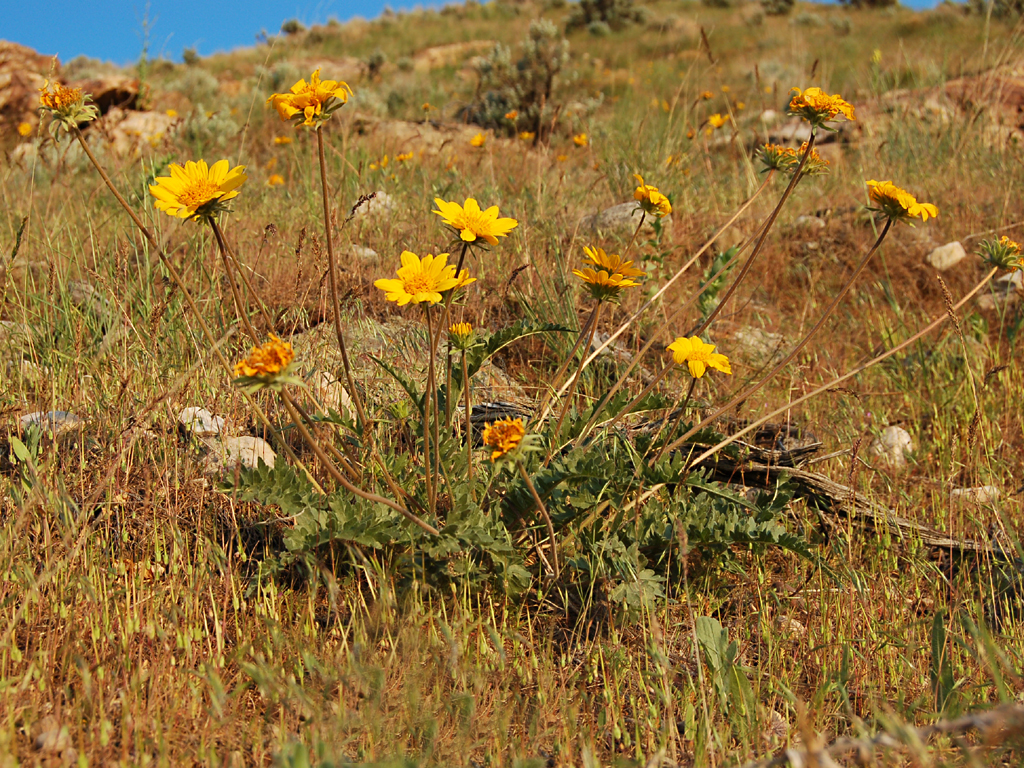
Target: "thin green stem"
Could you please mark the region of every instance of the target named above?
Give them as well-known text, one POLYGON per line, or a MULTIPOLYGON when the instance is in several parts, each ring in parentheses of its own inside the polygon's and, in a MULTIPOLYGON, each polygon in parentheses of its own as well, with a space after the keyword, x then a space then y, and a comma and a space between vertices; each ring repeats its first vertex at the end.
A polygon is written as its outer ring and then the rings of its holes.
MULTIPOLYGON (((685 415, 686 411, 697 381, 697 377, 692 377, 691 381, 686 393, 685 398, 669 434, 666 438, 664 443, 651 463, 652 465, 660 461, 664 454, 667 446, 673 439, 685 415)), ((656 435, 655 439, 652 443, 656 442, 658 435, 656 435)), ((665 427, 663 422, 661 428, 665 427)))
MULTIPOLYGON (((600 303, 598 303, 592 311, 583 327, 578 335, 574 345, 558 370, 549 381, 558 382, 564 375, 591 328, 596 326, 596 314, 600 303)), ((538 421, 542 421, 548 415, 553 399, 553 390, 549 390, 538 411, 538 421)), ((568 382, 564 388, 559 391, 557 397, 561 395, 568 386, 568 382)))
POLYGON ((337 267, 334 253, 329 189, 327 180, 323 133, 322 125, 318 125, 316 131, 324 216, 325 238, 328 257, 329 281, 335 329, 349 393, 356 410, 363 434, 373 437, 363 408, 361 395, 355 387, 343 332, 337 283, 336 271, 337 267))
POLYGON ((556 579, 560 578, 560 570, 558 562, 557 548, 553 523, 547 510, 541 498, 521 461, 516 458, 516 465, 534 500, 538 510, 545 523, 549 536, 552 567, 556 579))
POLYGON ((471 414, 470 383, 465 349, 463 350, 461 362, 462 363, 465 417, 465 432, 467 467, 467 475, 470 482, 473 477, 472 446, 472 433, 471 414))
POLYGON ((694 426, 668 447, 668 451, 674 449, 726 412, 755 393, 790 363, 823 326, 857 279, 881 244, 893 223, 889 218, 875 242, 856 268, 851 276, 829 305, 813 327, 770 373, 717 409, 709 416, 694 426))
POLYGON ((429 356, 426 391, 424 398, 423 421, 424 466, 427 489, 428 508, 433 516, 436 507, 436 493, 433 483, 435 479, 431 459, 430 441, 431 437, 431 409, 434 391, 434 338, 429 305, 425 305, 424 310, 428 334, 429 356))
POLYGON ((213 217, 206 219, 210 226, 215 236, 234 303, 236 315, 250 337, 257 346, 261 344, 262 340, 256 332, 249 319, 240 295, 228 254, 227 247, 220 229, 213 217))
POLYGON ((991 279, 997 272, 998 268, 992 268, 976 286, 949 310, 945 311, 925 327, 895 347, 856 367, 845 374, 819 387, 776 410, 747 425, 744 429, 726 438, 696 458, 692 464, 698 464, 733 442, 758 428, 763 424, 822 393, 833 389, 867 369, 897 354, 937 328, 951 318, 952 314, 976 295, 991 279))
MULTIPOLYGON (((600 313, 603 303, 599 301, 594 309, 590 329, 581 359, 575 373, 569 390, 565 398, 561 412, 553 432, 554 439, 557 444, 561 427, 573 400, 582 370, 586 352, 592 344, 597 327, 600 313)), ((549 462, 553 453, 549 452, 545 460, 545 467, 549 462)))

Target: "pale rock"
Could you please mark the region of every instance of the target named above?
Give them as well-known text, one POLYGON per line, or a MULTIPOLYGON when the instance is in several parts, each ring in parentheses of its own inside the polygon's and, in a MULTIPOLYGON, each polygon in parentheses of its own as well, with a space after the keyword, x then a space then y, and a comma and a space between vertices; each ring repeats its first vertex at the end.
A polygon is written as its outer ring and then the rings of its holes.
POLYGON ((1006 284, 1006 290, 1013 289, 1017 291, 1024 291, 1024 270, 1019 269, 1007 274, 999 277, 996 282, 1006 284))
POLYGON ((1000 489, 994 486, 979 486, 981 487, 963 488, 958 488, 950 491, 950 499, 955 502, 960 501, 971 502, 979 504, 991 504, 1000 498, 1000 489))
POLYGON ((360 203, 354 210, 353 215, 357 217, 366 215, 370 216, 374 216, 386 214, 393 212, 396 206, 390 195, 383 191, 377 191, 373 197, 360 203))
POLYGON ((869 450, 872 455, 879 457, 888 465, 895 468, 906 466, 905 452, 914 450, 913 442, 909 432, 897 426, 888 426, 882 432, 873 442, 869 450))
POLYGON ((472 41, 433 46, 417 53, 413 58, 414 70, 418 72, 427 72, 431 70, 447 66, 454 66, 477 55, 488 53, 495 48, 495 40, 477 40, 472 41))
POLYGON ((155 147, 164 137, 177 128, 178 118, 172 117, 163 112, 149 111, 134 111, 128 112, 115 107, 94 124, 93 130, 98 130, 108 137, 111 148, 116 155, 124 157, 138 155, 143 147, 155 147))
POLYGON ((772 109, 766 109, 761 113, 760 118, 761 122, 767 125, 777 123, 781 116, 778 112, 772 109))
POLYGON ((967 256, 965 249, 959 241, 954 241, 934 249, 926 256, 926 262, 931 266, 939 271, 945 271, 952 268, 967 256))
POLYGON ((81 429, 85 421, 73 413, 62 411, 52 411, 48 412, 34 412, 21 417, 18 422, 22 432, 32 426, 36 426, 42 431, 44 435, 59 438, 81 429))
POLYGON ((340 381, 326 371, 316 371, 309 382, 310 388, 316 399, 324 408, 338 412, 344 415, 350 415, 354 413, 350 396, 340 381))
POLYGON ((28 122, 34 127, 38 125, 39 92, 49 75, 51 68, 55 69, 54 75, 58 77, 60 65, 53 57, 40 54, 30 48, 0 39, 0 133, 9 126, 13 135, 17 137, 17 133, 12 129, 21 122, 28 122))
POLYGON ((61 753, 73 745, 70 736, 66 727, 60 727, 43 731, 35 740, 35 747, 39 752, 51 754, 61 753))
POLYGON ((378 253, 374 249, 358 245, 353 245, 348 249, 354 259, 370 264, 377 264, 380 258, 378 253))
POLYGON ((826 222, 819 217, 811 215, 799 215, 793 223, 794 228, 814 230, 820 230, 826 228, 826 222))
POLYGON ((800 639, 806 635, 806 628, 801 622, 789 616, 777 616, 774 621, 774 627, 778 632, 800 639))
POLYGON ((224 433, 226 421, 223 417, 213 415, 210 411, 204 408, 192 406, 182 409, 178 415, 177 420, 185 431, 197 437, 210 437, 224 433))
MULTIPOLYGON (((583 217, 579 223, 579 230, 592 233, 616 231, 632 234, 639 223, 642 212, 638 210, 636 202, 631 201, 609 207, 598 213, 583 217)), ((654 217, 648 215, 644 220, 642 231, 654 233, 653 221, 654 217)), ((661 218, 661 224, 664 229, 671 225, 671 214, 661 218)))
POLYGON ((737 331, 733 337, 734 346, 741 354, 756 361, 768 361, 783 354, 784 336, 780 334, 770 332, 757 328, 749 328, 737 331))
POLYGON ((202 463, 206 474, 219 475, 233 472, 240 468, 256 469, 261 461, 272 469, 276 460, 276 454, 267 442, 261 438, 250 436, 241 436, 237 437, 226 437, 219 441, 211 439, 203 440, 210 452, 202 463))

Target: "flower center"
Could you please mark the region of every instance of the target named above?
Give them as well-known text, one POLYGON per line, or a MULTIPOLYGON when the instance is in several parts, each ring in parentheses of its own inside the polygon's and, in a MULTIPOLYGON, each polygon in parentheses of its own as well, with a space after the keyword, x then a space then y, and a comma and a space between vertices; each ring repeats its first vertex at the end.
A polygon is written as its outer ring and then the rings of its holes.
POLYGON ((479 235, 487 230, 487 220, 482 213, 468 212, 464 212, 462 219, 462 228, 470 230, 475 234, 479 235))
POLYGON ((433 281, 425 274, 421 272, 413 275, 405 280, 405 285, 407 292, 413 295, 429 292, 435 292, 435 286, 433 281))
POLYGON ((217 198, 221 195, 221 191, 220 186, 208 179, 194 179, 185 187, 179 195, 180 204, 188 208, 197 208, 210 201, 217 198))
POLYGON ((701 362, 707 364, 710 359, 710 353, 703 349, 689 351, 687 357, 687 361, 701 362))

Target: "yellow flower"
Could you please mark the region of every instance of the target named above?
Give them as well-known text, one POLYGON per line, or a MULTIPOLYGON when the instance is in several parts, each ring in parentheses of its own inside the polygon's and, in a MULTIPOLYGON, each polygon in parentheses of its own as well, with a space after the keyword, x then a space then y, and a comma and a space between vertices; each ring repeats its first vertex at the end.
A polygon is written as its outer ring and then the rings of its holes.
POLYGON ((535 132, 524 131, 519 134, 519 138, 524 141, 532 141, 536 136, 535 132))
POLYGON ((399 153, 395 158, 396 162, 402 163, 412 159, 414 156, 414 152, 399 153))
POLYGON ((716 129, 721 128, 727 122, 728 118, 723 116, 719 113, 715 113, 708 118, 708 122, 716 129))
POLYGON ((735 109, 738 111, 743 111, 745 108, 745 102, 741 101, 740 101, 735 104, 735 109))
POLYGON ((461 239, 466 242, 474 242, 478 239, 482 239, 492 245, 497 245, 497 237, 502 237, 518 225, 517 220, 510 218, 499 218, 499 209, 496 205, 482 211, 476 199, 467 198, 464 207, 454 202, 447 202, 435 197, 438 210, 433 211, 442 217, 444 223, 459 231, 461 239))
POLYGON ((703 342, 698 336, 688 338, 680 337, 667 347, 672 353, 675 363, 680 365, 686 363, 691 376, 695 378, 701 378, 710 367, 727 374, 732 373, 729 361, 725 355, 714 352, 716 346, 703 342))
POLYGON ((632 266, 634 262, 630 260, 624 261, 621 256, 613 254, 609 255, 600 247, 589 248, 585 246, 584 251, 591 265, 598 267, 610 273, 617 273, 624 277, 642 277, 647 276, 645 272, 632 266))
POLYGON ((452 345, 455 349, 464 350, 468 349, 472 344, 474 337, 473 327, 468 323, 464 322, 460 322, 449 327, 448 334, 452 345))
POLYGON ((474 137, 471 138, 469 142, 471 146, 477 148, 481 148, 485 145, 486 141, 486 137, 481 133, 477 133, 474 137))
POLYGON ((643 178, 638 174, 633 174, 639 184, 634 193, 634 199, 638 202, 640 207, 648 213, 660 217, 671 213, 672 209, 671 204, 667 197, 659 192, 658 188, 645 184, 643 178))
POLYGON ((484 445, 491 449, 491 461, 495 461, 509 453, 519 446, 525 434, 525 429, 521 418, 510 418, 486 424, 482 437, 484 445))
POLYGON ((1024 261, 1021 254, 1021 245, 1004 235, 997 241, 982 240, 980 244, 979 253, 987 262, 999 268, 1014 271, 1024 268, 1024 261))
POLYGON ((401 255, 402 266, 397 271, 398 279, 380 279, 374 282, 374 286, 385 292, 387 301, 395 301, 400 307, 410 303, 427 302, 434 305, 442 300, 442 293, 473 282, 476 278, 469 278, 465 269, 457 279, 455 275, 455 265, 447 265, 448 254, 427 255, 421 260, 417 255, 408 251, 403 251, 401 255))
POLYGON ((866 184, 870 187, 869 197, 887 217, 894 221, 920 217, 924 222, 930 217, 937 217, 938 213, 936 206, 929 203, 919 203, 913 195, 889 181, 882 181, 868 180, 866 184))
POLYGON ((51 132, 55 132, 62 127, 67 131, 81 123, 88 122, 95 119, 99 113, 97 107, 91 103, 91 96, 84 94, 80 88, 71 88, 64 86, 59 83, 45 80, 43 88, 39 89, 41 108, 49 111, 53 118, 51 126, 51 132))
POLYGON ((880 65, 882 58, 882 50, 875 48, 872 54, 871 61, 875 66, 880 65))
POLYGON ((271 187, 282 185, 285 183, 284 177, 279 174, 273 174, 268 177, 267 181, 267 185, 271 187))
POLYGON ((388 155, 384 155, 378 162, 374 163, 370 163, 369 168, 371 170, 385 169, 388 165, 389 161, 388 155))
POLYGON ((505 118, 511 121, 517 120, 518 115, 518 111, 513 109, 505 114, 505 118))
POLYGON ((574 144, 579 147, 584 147, 588 146, 589 142, 588 137, 586 133, 581 133, 574 136, 573 139, 574 144))
POLYGON ((236 363, 233 374, 237 377, 248 377, 271 378, 285 371, 294 359, 294 353, 291 343, 283 342, 274 334, 270 334, 270 340, 260 347, 253 348, 248 358, 236 363))
POLYGON ((293 141, 292 137, 288 136, 278 136, 273 139, 275 145, 286 145, 292 143, 293 141))
POLYGON ((795 92, 791 99, 788 114, 803 118, 812 124, 821 127, 827 122, 835 119, 840 114, 850 120, 854 120, 854 107, 837 94, 829 95, 817 87, 812 87, 802 91, 798 88, 790 89, 795 92))
POLYGON ((565 162, 568 158, 568 156, 564 154, 560 154, 555 157, 557 162, 565 162))
POLYGON ((713 98, 714 94, 711 90, 706 90, 701 93, 701 99, 705 100, 709 100, 713 98))
POLYGON ((155 206, 169 215, 187 219, 208 218, 225 209, 224 203, 238 195, 238 189, 247 178, 242 165, 229 170, 229 161, 224 159, 209 167, 203 159, 197 162, 187 161, 184 166, 172 163, 168 169, 171 175, 167 177, 157 177, 154 184, 149 187, 151 193, 156 199, 155 206))
POLYGON ((722 93, 724 94, 728 94, 731 90, 730 86, 724 84, 721 88, 722 93))
POLYGON ((427 112, 437 108, 426 102, 424 102, 421 107, 422 111, 427 112))
POLYGON ((315 126, 329 118, 332 113, 346 103, 352 92, 347 83, 337 81, 320 79, 320 68, 312 73, 308 84, 303 78, 292 86, 289 93, 275 93, 268 98, 266 104, 276 109, 281 119, 285 121, 292 121, 298 126, 315 126))
POLYGON ((583 280, 594 299, 598 301, 610 301, 617 304, 622 289, 640 284, 630 278, 644 276, 646 272, 632 267, 633 261, 623 261, 620 255, 607 255, 603 249, 584 247, 589 263, 581 269, 574 269, 573 274, 583 280))
POLYGON ((24 138, 32 134, 33 128, 31 124, 27 122, 21 122, 17 127, 17 131, 19 135, 24 138))
POLYGON ((165 114, 169 117, 173 118, 177 118, 179 116, 177 111, 174 109, 167 109, 166 111, 165 109, 165 114))
MULTIPOLYGON (((807 150, 807 142, 804 142, 799 149, 766 143, 760 150, 759 155, 766 168, 777 170, 792 174, 796 171, 802 157, 807 150)), ((802 175, 820 175, 828 172, 829 162, 821 157, 813 147, 803 166, 802 175)))

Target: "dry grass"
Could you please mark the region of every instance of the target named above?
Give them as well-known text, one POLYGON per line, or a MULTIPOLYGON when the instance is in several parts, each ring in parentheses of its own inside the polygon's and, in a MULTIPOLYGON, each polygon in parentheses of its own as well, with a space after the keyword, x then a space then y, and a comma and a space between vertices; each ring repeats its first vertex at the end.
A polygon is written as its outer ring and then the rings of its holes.
MULTIPOLYGON (((248 430, 257 423, 206 347, 181 298, 80 155, 64 146, 0 166, 0 244, 8 250, 23 216, 30 219, 17 260, 7 265, 5 319, 34 326, 33 341, 10 341, 0 373, 0 410, 8 421, 37 410, 70 410, 88 420, 81 436, 43 447, 31 468, 4 461, 0 547, 0 751, 4 765, 307 765, 351 762, 456 765, 645 765, 659 755, 684 765, 734 765, 801 739, 801 731, 857 736, 890 718, 920 725, 940 717, 930 676, 937 614, 957 692, 945 712, 1022 698, 1020 594, 997 606, 982 571, 841 522, 818 541, 824 568, 783 553, 741 553, 726 572, 692 552, 687 579, 654 609, 629 616, 610 603, 601 583, 588 599, 539 588, 517 601, 479 584, 405 579, 404 553, 324 547, 312 576, 277 561, 288 520, 211 487, 174 419, 181 406, 201 404, 248 430), (719 699, 694 649, 694 616, 715 616, 735 641, 757 698, 756 727, 744 732, 735 699, 719 699), (86 279, 112 304, 109 316, 74 304, 68 286, 86 279), (63 727, 68 749, 39 751, 36 737, 63 727), (127 328, 110 350, 101 348, 113 322, 127 328), (48 370, 38 378, 18 365, 21 359, 48 370)), ((833 174, 800 183, 754 272, 714 330, 714 342, 734 356, 734 378, 705 392, 716 403, 760 375, 766 362, 730 346, 738 331, 760 327, 794 342, 807 330, 877 234, 863 211, 865 178, 892 178, 941 208, 935 223, 896 229, 828 326, 789 370, 739 409, 744 418, 781 406, 906 336, 945 310, 941 288, 923 258, 934 246, 959 238, 970 251, 986 232, 1020 235, 1022 166, 1018 141, 997 141, 995 106, 980 117, 951 105, 941 121, 919 111, 947 80, 1020 60, 1019 32, 1011 23, 981 19, 947 10, 878 12, 806 6, 825 26, 769 17, 761 27, 746 26, 737 12, 655 2, 652 13, 682 19, 672 30, 630 29, 607 38, 572 36, 573 96, 605 95, 595 112, 565 121, 546 147, 495 137, 475 151, 456 127, 445 144, 406 139, 389 121, 421 119, 421 103, 434 103, 448 126, 475 84, 454 66, 425 73, 396 66, 429 46, 484 38, 516 44, 538 7, 496 3, 347 24, 200 63, 224 84, 212 107, 236 126, 204 138, 168 137, 137 158, 104 158, 187 278, 215 335, 227 334, 235 319, 214 246, 204 229, 159 217, 145 202, 145 179, 169 161, 224 155, 248 164, 251 177, 225 227, 282 335, 329 320, 315 146, 306 135, 276 146, 288 129, 263 113, 259 66, 385 51, 389 60, 379 81, 350 83, 361 98, 329 125, 329 171, 340 219, 361 194, 385 190, 394 208, 386 216, 359 216, 341 230, 340 254, 356 245, 376 250, 379 262, 347 258, 341 276, 343 308, 351 324, 394 317, 372 280, 392 273, 401 249, 435 253, 450 246, 431 210, 433 197, 486 199, 523 223, 490 258, 480 262, 462 320, 496 329, 524 316, 581 326, 589 309, 569 275, 588 236, 576 227, 581 216, 630 198, 635 170, 674 197, 674 225, 640 251, 657 282, 669 276, 760 183, 747 158, 761 135, 760 111, 783 108, 788 87, 818 82, 856 102, 862 129, 830 150, 833 174), (745 105, 735 140, 718 145, 702 131, 705 116, 724 109, 722 86, 745 105), (413 150, 413 160, 371 172, 370 161, 413 150), (824 230, 799 229, 796 216, 823 211, 824 230), (361 134, 357 111, 385 121, 361 134), (851 35, 834 33, 828 17, 849 19, 851 35), (569 137, 584 129, 592 146, 576 149, 569 137), (270 172, 284 175, 284 186, 265 187, 270 172), (699 26, 707 30, 712 55, 699 45, 699 26)), ((917 443, 907 470, 838 457, 823 466, 829 475, 912 519, 972 538, 1019 530, 1023 433, 1018 308, 1000 314, 970 304, 962 319, 966 342, 946 330, 791 415, 833 450, 867 445, 884 425, 903 424, 917 443), (992 484, 1002 490, 995 506, 950 502, 950 488, 992 484), (978 383, 979 438, 966 439, 975 407, 967 376, 978 383)), ((498 361, 530 397, 568 351, 537 339, 513 348, 498 361)), ((940 737, 928 751, 888 757, 884 764, 1016 764, 1022 753, 1001 747, 976 753, 940 737)), ((195 105, 174 89, 184 67, 152 67, 154 105, 186 113, 195 105)), ((666 328, 660 307, 623 339, 628 350, 661 333, 659 347, 689 328, 666 328)), ((954 298, 968 290, 985 270, 973 257, 943 276, 954 298)), ((782 193, 777 182, 737 225, 749 236, 782 193)), ((791 526, 815 537, 824 523, 801 501, 790 507, 791 526)), ((693 291, 710 256, 667 296, 668 310, 693 291)), ((636 295, 603 318, 600 330, 611 331, 644 300, 636 295)), ((583 377, 584 394, 600 392, 603 378, 583 377)), ((608 237, 609 250, 626 245, 628 232, 608 237)), ((247 346, 238 336, 226 342, 231 357, 247 346)))

